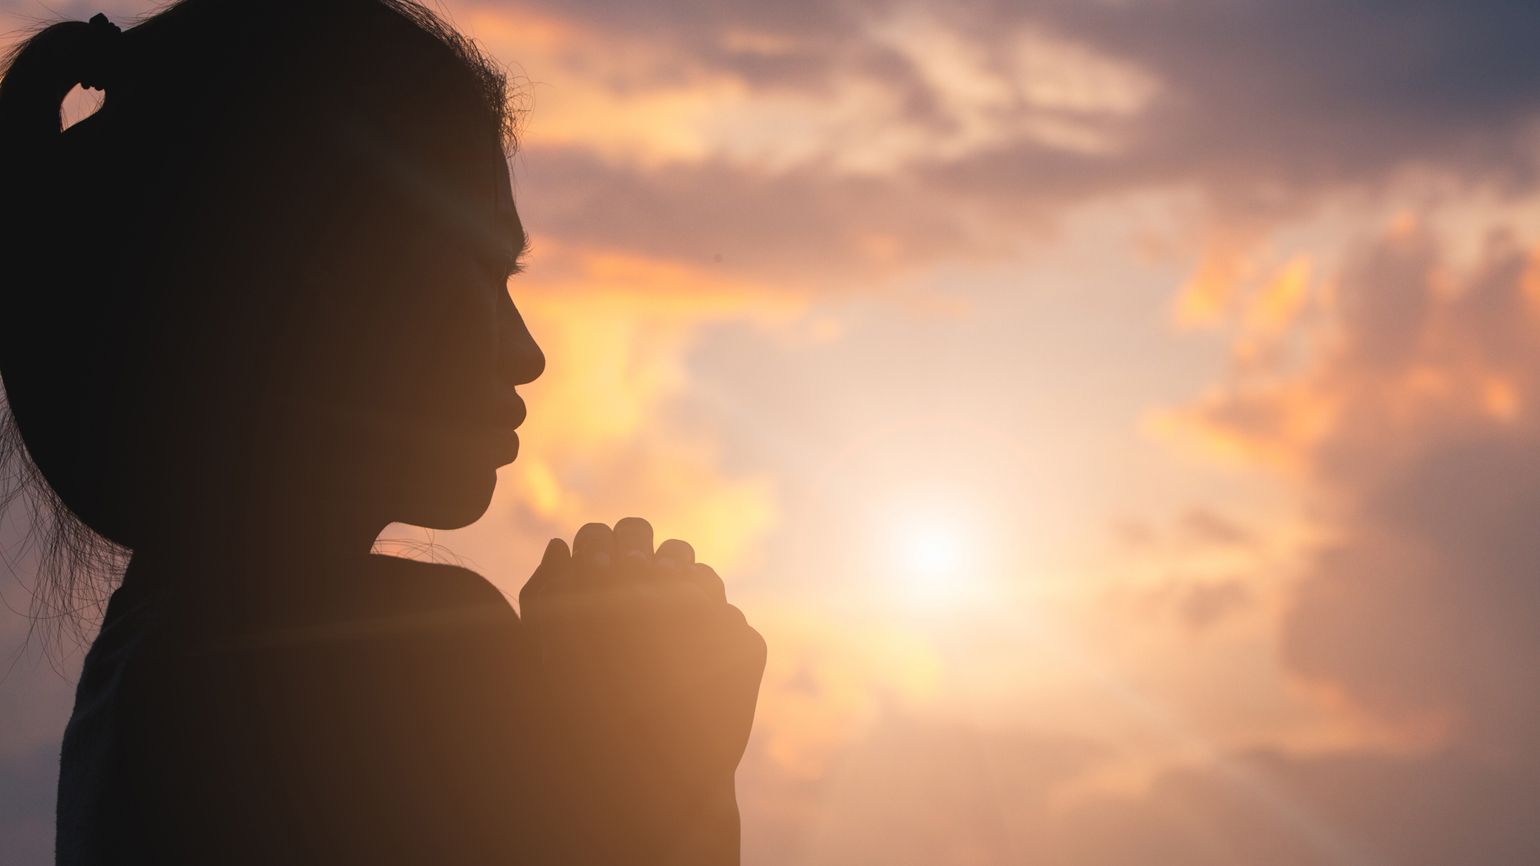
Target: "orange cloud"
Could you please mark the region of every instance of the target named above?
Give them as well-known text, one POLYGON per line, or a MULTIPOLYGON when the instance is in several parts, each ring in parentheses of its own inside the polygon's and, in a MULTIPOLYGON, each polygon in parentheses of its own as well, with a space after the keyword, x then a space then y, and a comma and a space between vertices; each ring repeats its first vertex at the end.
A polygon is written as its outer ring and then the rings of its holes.
POLYGON ((1189 450, 1199 456, 1240 467, 1259 466, 1294 474, 1304 467, 1307 454, 1329 431, 1337 415, 1337 396, 1319 392, 1308 383, 1278 382, 1249 388, 1215 390, 1192 405, 1180 410, 1157 410, 1145 415, 1142 428, 1156 437, 1189 450))
POLYGON ((1255 268, 1254 253, 1255 239, 1248 234, 1221 233, 1206 244, 1195 270, 1177 294, 1173 310, 1174 319, 1178 326, 1186 328, 1215 327, 1225 320, 1255 268))
POLYGON ((1251 300, 1246 316, 1246 326, 1249 333, 1265 336, 1278 334, 1291 326, 1304 308, 1309 298, 1312 264, 1309 256, 1299 255, 1291 259, 1283 266, 1276 270, 1251 300))

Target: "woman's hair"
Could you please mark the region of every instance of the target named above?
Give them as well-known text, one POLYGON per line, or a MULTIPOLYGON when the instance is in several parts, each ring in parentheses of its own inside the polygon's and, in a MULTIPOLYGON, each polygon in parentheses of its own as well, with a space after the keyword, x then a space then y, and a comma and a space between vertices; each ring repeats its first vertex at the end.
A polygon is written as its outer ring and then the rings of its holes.
POLYGON ((484 134, 511 152, 516 116, 505 76, 475 45, 422 5, 408 0, 312 0, 296 4, 252 0, 180 0, 120 33, 103 18, 58 23, 40 30, 9 53, 0 82, 0 226, 0 370, 7 398, 0 406, 0 516, 31 524, 21 547, 0 552, 6 566, 33 569, 33 622, 56 636, 84 625, 104 601, 136 538, 124 490, 157 484, 192 440, 171 430, 172 379, 202 350, 171 343, 212 339, 200 316, 260 320, 273 308, 301 309, 315 296, 289 298, 280 287, 303 285, 312 294, 330 265, 323 248, 348 223, 348 195, 370 184, 384 162, 409 175, 411 159, 449 124, 484 134), (100 110, 67 130, 61 129, 60 102, 81 83, 106 91, 100 110))

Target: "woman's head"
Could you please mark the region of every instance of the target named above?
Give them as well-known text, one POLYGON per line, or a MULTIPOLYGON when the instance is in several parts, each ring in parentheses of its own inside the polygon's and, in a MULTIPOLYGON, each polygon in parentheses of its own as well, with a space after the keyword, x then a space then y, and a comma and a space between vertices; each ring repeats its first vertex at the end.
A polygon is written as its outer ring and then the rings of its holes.
POLYGON ((396 520, 441 527, 463 525, 483 513, 497 467, 511 460, 523 409, 512 387, 538 377, 544 363, 505 290, 524 238, 512 201, 505 159, 511 127, 505 80, 472 46, 422 8, 402 0, 316 0, 298 5, 244 0, 184 0, 117 36, 103 22, 56 24, 19 48, 0 87, 0 170, 6 173, 0 280, 5 312, 0 364, 14 421, 38 470, 65 505, 94 530, 129 548, 173 540, 203 520, 248 516, 379 527, 396 520), (100 111, 60 134, 57 115, 63 94, 82 80, 106 90, 100 111))

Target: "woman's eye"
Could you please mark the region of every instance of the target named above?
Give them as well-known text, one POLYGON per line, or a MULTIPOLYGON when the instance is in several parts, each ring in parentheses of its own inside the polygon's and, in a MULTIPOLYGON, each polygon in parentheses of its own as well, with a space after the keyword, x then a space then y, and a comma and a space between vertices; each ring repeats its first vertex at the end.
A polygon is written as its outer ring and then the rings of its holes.
POLYGON ((522 270, 522 264, 515 260, 512 260, 502 257, 484 259, 483 269, 494 282, 505 282, 513 276, 522 270))

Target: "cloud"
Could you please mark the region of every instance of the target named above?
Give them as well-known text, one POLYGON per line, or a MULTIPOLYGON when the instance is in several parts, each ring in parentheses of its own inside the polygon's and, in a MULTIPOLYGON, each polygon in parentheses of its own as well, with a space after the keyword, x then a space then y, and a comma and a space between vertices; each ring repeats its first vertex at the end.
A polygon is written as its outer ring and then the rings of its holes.
POLYGON ((1154 862, 1201 866, 1243 863, 1255 866, 1441 866, 1452 863, 1477 863, 1510 866, 1534 862, 1540 854, 1540 836, 1528 811, 1540 791, 1536 775, 1518 767, 1477 763, 1447 752, 1419 758, 1351 752, 1301 756, 1256 750, 1231 756, 1221 770, 1193 767, 1164 773, 1147 791, 1135 796, 1093 798, 1078 805, 1051 826, 1042 861, 1089 866, 1154 862))
MULTIPOLYGON (((1213 210, 1206 257, 1177 310, 1183 321, 1202 325, 1224 312, 1251 251, 1278 224, 1348 193, 1383 191, 1421 171, 1494 185, 1511 194, 1533 188, 1540 67, 1524 38, 1539 14, 1521 4, 1483 2, 1478 13, 1433 2, 1344 6, 1322 2, 1011 3, 981 0, 934 14, 882 0, 844 4, 620 4, 604 1, 557 3, 467 3, 459 17, 503 58, 528 72, 536 104, 528 125, 520 194, 535 226, 574 243, 617 243, 632 251, 723 264, 802 283, 816 271, 827 289, 874 285, 886 276, 985 253, 1018 250, 1023 237, 1049 228, 1076 204, 1145 192, 1199 193, 1213 210)), ((1306 264, 1273 275, 1269 300, 1249 311, 1261 329, 1294 315, 1306 264)))
MULTIPOLYGON (((1156 585, 1125 594, 1132 603, 1119 609, 1122 616, 1134 616, 1147 620, 1151 614, 1176 621, 1192 635, 1201 635, 1255 606, 1259 595, 1246 577, 1202 575, 1179 571, 1168 576, 1156 585)), ((1108 599, 1108 604, 1115 604, 1120 599, 1115 595, 1108 599)))
MULTIPOLYGON (((1231 766, 1198 764, 1165 772, 1142 794, 1089 799, 1055 830, 1061 863, 1123 863, 1136 849, 1159 861, 1188 863, 1527 863, 1540 856, 1540 835, 1520 804, 1533 802, 1540 773, 1540 695, 1531 685, 1540 664, 1540 545, 1531 523, 1540 506, 1540 323, 1534 247, 1500 226, 1465 261, 1450 254, 1446 240, 1414 220, 1400 219, 1381 234, 1354 243, 1330 278, 1309 290, 1320 317, 1291 320, 1280 332, 1307 347, 1302 360, 1272 357, 1232 366, 1213 391, 1167 419, 1239 461, 1276 469, 1303 501, 1315 526, 1297 578, 1287 586, 1277 641, 1288 674, 1333 697, 1336 706, 1388 725, 1437 733, 1432 740, 1400 755, 1360 748, 1315 753, 1260 751, 1231 754, 1231 766)), ((1239 317, 1226 325, 1237 344, 1253 338, 1251 324, 1239 317)))
POLYGON ((1456 737, 1469 746, 1526 765, 1540 767, 1540 743, 1532 724, 1540 710, 1540 694, 1527 685, 1540 665, 1540 640, 1533 627, 1540 614, 1540 544, 1528 522, 1540 506, 1540 458, 1536 458, 1534 431, 1473 435, 1420 448, 1361 493, 1355 514, 1338 527, 1339 541, 1319 553, 1298 590, 1284 626, 1284 656, 1298 674, 1333 685, 1366 708, 1393 717, 1433 714, 1452 717, 1456 737))
MULTIPOLYGON (((1532 31, 1540 14, 1528 6, 1499 2, 1457 7, 1435 2, 1343 5, 1325 2, 1214 3, 1203 0, 1152 3, 974 4, 976 37, 987 44, 995 34, 1034 24, 1147 72, 1160 84, 1159 95, 1132 125, 1122 156, 1108 166, 1123 184, 1193 182, 1230 207, 1291 206, 1334 188, 1378 184, 1413 163, 1435 165, 1459 174, 1527 184, 1532 181, 1532 135, 1540 101, 1540 65, 1522 33, 1532 31)), ((1026 168, 1041 163, 1042 153, 1028 143, 977 157, 979 174, 1013 161, 1026 168)))
POLYGON ((1225 547, 1246 546, 1254 542, 1252 533, 1228 517, 1210 508, 1196 507, 1190 509, 1183 514, 1181 521, 1181 529, 1187 537, 1200 544, 1225 547))
POLYGON ((814 169, 761 170, 712 161, 639 168, 614 164, 580 148, 543 148, 536 145, 517 161, 520 205, 535 239, 537 257, 544 255, 543 236, 574 246, 596 246, 769 284, 795 293, 880 287, 884 276, 908 271, 952 257, 967 258, 988 250, 987 242, 956 221, 957 214, 935 206, 922 191, 901 181, 832 176, 814 169))
POLYGON ((999 864, 1034 862, 1056 791, 1087 768, 1101 752, 1096 746, 1074 738, 1015 728, 925 720, 899 709, 889 709, 860 737, 840 752, 823 777, 793 785, 786 780, 757 779, 755 787, 745 787, 746 813, 757 820, 746 823, 744 863, 794 866, 875 863, 909 866, 936 864, 999 864))
POLYGON ((1246 606, 1252 599, 1252 593, 1244 582, 1232 579, 1205 581, 1184 585, 1179 588, 1177 608, 1185 624, 1194 631, 1206 630, 1237 610, 1246 606))
MULTIPOLYGON (((1080 108, 1112 77, 1082 75, 1064 87, 1059 70, 1116 66, 1144 71, 1170 91, 1150 125, 1146 150, 1176 158, 1192 142, 1209 140, 1204 155, 1236 168, 1260 154, 1309 174, 1341 170, 1406 153, 1440 153, 1441 146, 1481 130, 1490 143, 1504 139, 1540 106, 1535 88, 1540 68, 1527 40, 1538 13, 1525 5, 1492 0, 1457 7, 1434 0, 1345 6, 1323 0, 1228 3, 1199 0, 1135 3, 1054 2, 1025 5, 995 0, 979 0, 924 22, 933 34, 951 33, 1002 80, 1026 61, 1022 90, 1074 95, 1059 101, 1080 108), (1042 56, 1077 50, 1097 63, 1047 62, 1042 56), (1048 46, 1022 38, 1041 33, 1056 40, 1048 46)), ((837 74, 845 60, 917 14, 889 0, 834 4, 800 2, 784 4, 677 2, 641 5, 595 0, 561 4, 533 0, 480 7, 566 18, 599 35, 663 46, 688 62, 735 74, 753 87, 787 83, 814 89, 837 74), (765 57, 786 58, 784 65, 762 63, 765 57)), ((936 63, 937 49, 916 62, 936 63)))
POLYGON ((1533 456, 1540 437, 1540 312, 1529 289, 1535 258, 1510 235, 1494 234, 1474 265, 1457 270, 1432 232, 1405 223, 1352 249, 1335 280, 1330 317, 1311 364, 1301 371, 1265 367, 1237 372, 1216 393, 1188 410, 1196 426, 1233 443, 1240 454, 1269 461, 1286 454, 1305 495, 1317 504, 1328 542, 1318 547, 1295 591, 1283 627, 1283 653, 1295 674, 1332 686, 1367 709, 1391 717, 1429 715, 1453 718, 1460 741, 1522 760, 1540 760, 1540 741, 1526 731, 1540 700, 1518 683, 1540 666, 1540 643, 1532 626, 1540 612, 1540 544, 1525 522, 1540 506, 1540 458, 1533 456))
POLYGON ((1148 549, 1164 545, 1201 552, 1204 548, 1243 548, 1253 546, 1258 540, 1255 533, 1233 518, 1210 506, 1192 506, 1181 512, 1170 527, 1158 528, 1147 520, 1125 518, 1115 521, 1111 526, 1115 541, 1132 550, 1148 549))

